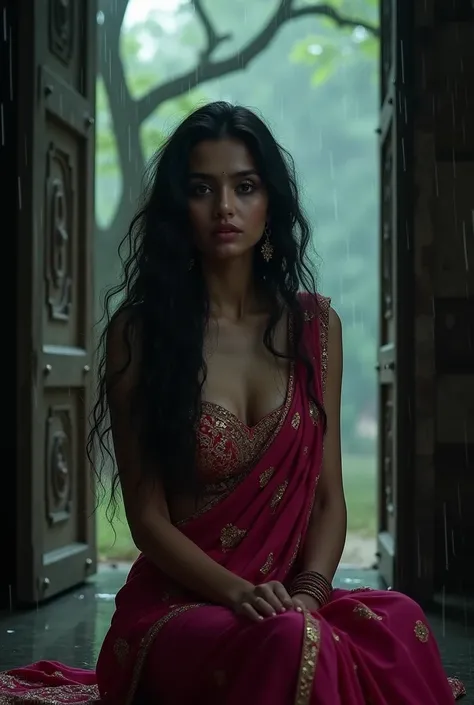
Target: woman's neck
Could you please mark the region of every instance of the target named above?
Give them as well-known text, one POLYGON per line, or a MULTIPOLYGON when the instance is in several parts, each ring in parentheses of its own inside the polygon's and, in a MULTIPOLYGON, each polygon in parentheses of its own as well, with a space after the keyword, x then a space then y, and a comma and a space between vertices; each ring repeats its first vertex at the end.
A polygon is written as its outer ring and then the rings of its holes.
POLYGON ((214 262, 210 265, 203 264, 203 272, 207 285, 209 294, 211 315, 216 318, 222 317, 231 320, 238 321, 249 315, 262 311, 262 297, 256 285, 252 263, 243 261, 237 258, 219 262, 217 267, 214 262))

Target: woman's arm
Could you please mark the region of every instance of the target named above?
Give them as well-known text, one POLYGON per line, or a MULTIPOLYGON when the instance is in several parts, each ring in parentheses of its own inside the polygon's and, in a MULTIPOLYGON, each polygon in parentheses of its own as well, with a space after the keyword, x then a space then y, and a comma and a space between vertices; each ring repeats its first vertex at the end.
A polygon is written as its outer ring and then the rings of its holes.
POLYGON ((120 479, 126 514, 132 537, 138 549, 165 574, 181 586, 200 596, 203 600, 231 607, 253 619, 258 619, 273 614, 284 605, 292 607, 291 600, 282 586, 273 590, 255 586, 229 571, 212 559, 195 544, 172 525, 164 490, 158 478, 149 480, 143 472, 139 441, 132 418, 130 398, 137 382, 140 363, 140 330, 128 334, 130 345, 126 344, 124 334, 126 315, 122 314, 111 322, 107 340, 107 364, 108 400, 116 460, 120 479))
POLYGON ((329 313, 328 363, 326 389, 324 403, 327 419, 327 427, 324 445, 323 463, 303 552, 303 570, 319 572, 331 583, 340 560, 346 539, 347 518, 346 505, 343 491, 340 430, 340 416, 342 373, 342 333, 341 322, 336 312, 330 308, 329 313))

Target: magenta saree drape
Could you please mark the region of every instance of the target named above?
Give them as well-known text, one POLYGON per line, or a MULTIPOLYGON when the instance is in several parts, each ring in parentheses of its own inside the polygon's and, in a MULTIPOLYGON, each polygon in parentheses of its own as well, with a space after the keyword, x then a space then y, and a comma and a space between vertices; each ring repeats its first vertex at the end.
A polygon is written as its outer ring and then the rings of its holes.
MULTIPOLYGON (((460 682, 446 678, 435 641, 421 609, 406 596, 392 591, 335 590, 331 602, 314 615, 290 611, 255 624, 224 607, 207 604, 173 584, 144 556, 139 556, 116 600, 116 611, 99 657, 96 674, 66 668, 58 664, 42 663, 0 675, 0 705, 34 701, 45 703, 94 703, 100 694, 102 705, 130 705, 136 701, 169 705, 306 705, 447 705, 464 692, 460 682)), ((322 463, 323 431, 316 406, 309 400, 305 367, 297 365, 291 372, 286 402, 280 423, 258 461, 238 483, 229 479, 225 494, 179 526, 180 530, 216 561, 255 584, 274 579, 287 584, 297 568, 299 549, 303 545, 322 463)), ((305 339, 314 362, 316 394, 322 399, 326 373, 329 300, 305 298, 305 339)))

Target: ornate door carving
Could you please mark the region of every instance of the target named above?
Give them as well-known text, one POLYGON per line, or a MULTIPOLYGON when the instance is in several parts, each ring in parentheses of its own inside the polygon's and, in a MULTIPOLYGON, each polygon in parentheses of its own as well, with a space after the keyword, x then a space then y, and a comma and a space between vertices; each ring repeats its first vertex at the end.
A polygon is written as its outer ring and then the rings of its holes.
POLYGON ((410 78, 405 71, 409 48, 407 41, 403 41, 410 23, 409 12, 394 0, 381 0, 381 34, 382 38, 380 68, 381 101, 379 134, 380 142, 381 212, 380 221, 380 317, 379 330, 380 342, 377 368, 379 376, 378 525, 378 556, 381 575, 389 586, 403 587, 408 585, 406 538, 410 522, 406 488, 412 465, 412 434, 410 428, 410 401, 412 373, 412 290, 413 274, 412 237, 410 221, 410 133, 411 107, 409 102, 410 78))
POLYGON ((19 164, 21 196, 18 236, 19 255, 18 292, 19 310, 18 501, 17 598, 23 602, 38 602, 77 584, 95 570, 95 523, 90 470, 85 458, 85 442, 91 394, 92 292, 95 79, 96 75, 96 0, 35 0, 24 3, 20 32, 20 47, 33 46, 34 64, 20 62, 19 91, 19 164))

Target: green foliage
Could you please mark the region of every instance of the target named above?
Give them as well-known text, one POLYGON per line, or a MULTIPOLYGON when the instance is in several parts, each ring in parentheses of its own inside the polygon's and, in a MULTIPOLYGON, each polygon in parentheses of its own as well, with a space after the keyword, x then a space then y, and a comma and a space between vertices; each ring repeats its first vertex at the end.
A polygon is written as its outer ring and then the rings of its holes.
POLYGON ((361 41, 359 45, 359 49, 366 57, 372 64, 374 70, 378 69, 378 63, 380 43, 377 39, 372 36, 368 36, 365 40, 361 41))
POLYGON ((331 34, 327 36, 321 35, 310 35, 296 42, 290 55, 290 60, 313 68, 311 80, 312 85, 316 87, 329 80, 335 71, 343 62, 347 62, 352 55, 356 54, 356 62, 361 63, 366 60, 367 66, 373 77, 376 76, 379 43, 377 39, 363 30, 361 30, 356 37, 352 36, 345 42, 337 41, 331 34))
POLYGON ((311 82, 313 86, 317 86, 327 81, 334 71, 337 62, 340 57, 340 50, 332 41, 321 35, 313 35, 295 43, 289 59, 296 63, 302 63, 315 68, 312 73, 311 82))

